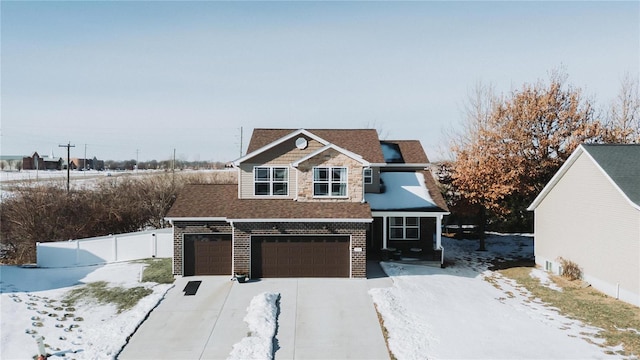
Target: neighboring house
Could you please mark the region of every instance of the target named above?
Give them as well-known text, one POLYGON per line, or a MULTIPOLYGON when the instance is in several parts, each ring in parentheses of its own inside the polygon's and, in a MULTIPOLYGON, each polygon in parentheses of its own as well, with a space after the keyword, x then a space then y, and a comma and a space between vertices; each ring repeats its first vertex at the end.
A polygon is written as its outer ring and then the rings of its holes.
POLYGON ((238 172, 238 183, 229 185, 187 185, 179 195, 167 216, 174 228, 174 274, 183 276, 213 274, 245 274, 251 277, 366 277, 366 260, 379 257, 386 248, 398 253, 435 260, 442 265, 441 226, 443 217, 448 210, 427 167, 428 160, 419 141, 380 141, 374 129, 325 129, 321 130, 255 129, 245 156, 232 163, 238 172))
POLYGON ((39 156, 38 152, 34 152, 31 156, 24 157, 22 160, 24 170, 62 170, 65 163, 61 157, 55 157, 52 152, 50 156, 39 156))
POLYGON ((98 160, 95 156, 93 159, 75 158, 70 158, 71 164, 71 169, 76 170, 97 170, 101 171, 105 168, 103 160, 98 160))
POLYGON ((636 305, 640 306, 640 144, 630 145, 593 145, 580 145, 568 159, 534 201, 527 210, 535 211, 535 260, 537 264, 554 273, 560 273, 559 257, 572 261, 582 268, 583 279, 606 294, 636 305))

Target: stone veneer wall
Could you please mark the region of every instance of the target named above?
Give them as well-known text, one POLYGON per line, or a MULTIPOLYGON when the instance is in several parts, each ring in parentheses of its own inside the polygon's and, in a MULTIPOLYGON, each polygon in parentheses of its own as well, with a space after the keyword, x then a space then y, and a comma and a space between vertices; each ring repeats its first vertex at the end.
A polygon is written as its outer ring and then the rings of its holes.
POLYGON ((363 200, 363 167, 361 163, 344 155, 333 149, 329 149, 300 164, 298 170, 297 201, 333 201, 342 202, 346 201, 355 202, 359 202, 363 200), (325 197, 313 197, 313 167, 347 167, 347 198, 325 197))
POLYGON ((351 235, 351 278, 366 278, 366 233, 367 223, 287 223, 235 223, 234 242, 234 272, 239 273, 250 273, 251 265, 251 235, 351 235), (355 252, 353 248, 360 248, 362 251, 355 252))
POLYGON ((232 234, 232 228, 230 224, 224 221, 214 221, 210 222, 202 221, 174 221, 173 225, 174 245, 173 270, 173 274, 181 276, 183 275, 183 234, 202 234, 219 233, 232 234))

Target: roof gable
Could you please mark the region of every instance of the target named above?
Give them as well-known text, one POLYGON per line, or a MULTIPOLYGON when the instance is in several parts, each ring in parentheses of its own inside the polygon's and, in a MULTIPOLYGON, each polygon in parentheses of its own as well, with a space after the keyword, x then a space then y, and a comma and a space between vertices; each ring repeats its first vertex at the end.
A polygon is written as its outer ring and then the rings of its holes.
POLYGON ((619 189, 630 201, 640 208, 640 144, 590 144, 582 146, 588 154, 619 189))
MULTIPOLYGON (((263 142, 269 136, 264 136, 261 131, 257 133, 255 129, 246 155, 232 162, 237 165, 279 145, 297 136, 304 135, 317 141, 324 145, 328 145, 327 141, 303 129, 293 130, 283 136, 273 140, 254 150, 252 148, 263 142), (254 141, 257 137, 258 141, 254 141)), ((270 135, 281 133, 279 131, 271 133, 269 130, 270 135)))
POLYGON ((325 146, 292 163, 292 167, 298 167, 300 163, 304 162, 330 149, 332 149, 363 164, 363 166, 369 166, 369 162, 363 159, 360 155, 356 154, 332 144, 329 144, 325 146))
POLYGON ((376 129, 266 129, 259 128, 254 130, 248 147, 246 156, 234 162, 239 163, 282 142, 301 134, 304 134, 317 140, 324 145, 333 144, 345 150, 358 155, 370 163, 384 163, 384 159, 380 145, 378 135, 376 129))
POLYGON ((634 208, 640 210, 640 144, 583 144, 578 147, 565 162, 527 209, 530 211, 535 210, 545 197, 552 190, 581 154, 586 154, 610 181, 615 188, 627 199, 634 208))

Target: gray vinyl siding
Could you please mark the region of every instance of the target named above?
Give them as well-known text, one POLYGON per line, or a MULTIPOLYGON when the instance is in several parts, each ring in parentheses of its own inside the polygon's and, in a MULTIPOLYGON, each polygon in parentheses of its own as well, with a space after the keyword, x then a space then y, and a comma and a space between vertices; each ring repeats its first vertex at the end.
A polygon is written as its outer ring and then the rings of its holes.
MULTIPOLYGON (((582 153, 553 188, 541 202, 535 211, 535 253, 537 263, 542 259, 553 262, 562 257, 576 263, 582 268, 586 279, 590 278, 607 284, 601 290, 613 296, 611 289, 617 287, 623 292, 634 294, 636 302, 640 297, 640 214, 593 162, 586 153, 582 153)), ((628 299, 630 303, 635 299, 628 299)))
POLYGON ((365 191, 368 193, 379 193, 381 192, 380 179, 380 168, 378 167, 372 167, 372 183, 370 184, 365 184, 365 191))

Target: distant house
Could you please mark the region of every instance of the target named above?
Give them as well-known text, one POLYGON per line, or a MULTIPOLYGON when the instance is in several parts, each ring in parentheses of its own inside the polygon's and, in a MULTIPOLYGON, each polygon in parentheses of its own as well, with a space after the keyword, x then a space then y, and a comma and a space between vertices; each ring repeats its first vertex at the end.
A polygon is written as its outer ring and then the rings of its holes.
POLYGON ((253 278, 270 277, 366 277, 366 259, 378 259, 386 254, 421 257, 442 265, 441 227, 443 215, 448 214, 448 209, 428 169, 429 161, 419 141, 380 141, 374 129, 254 129, 246 156, 232 162, 238 173, 238 183, 227 185, 189 185, 181 192, 167 215, 174 228, 174 274, 183 276, 216 274, 220 275, 245 274, 253 278))
POLYGON ((535 260, 538 265, 555 273, 560 272, 559 257, 575 262, 583 269, 583 279, 604 293, 640 307, 640 144, 628 145, 591 145, 579 146, 528 208, 535 213, 535 260))
POLYGON ((104 170, 104 160, 99 160, 95 157, 91 159, 79 158, 70 158, 71 164, 71 169, 76 170, 97 170, 101 171, 104 170))
POLYGON ((22 160, 22 165, 24 170, 62 170, 64 162, 61 157, 56 157, 52 154, 48 156, 39 156, 38 152, 34 152, 31 156, 24 157, 22 160))

